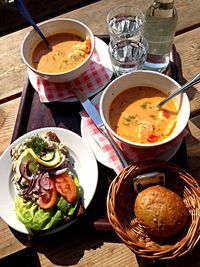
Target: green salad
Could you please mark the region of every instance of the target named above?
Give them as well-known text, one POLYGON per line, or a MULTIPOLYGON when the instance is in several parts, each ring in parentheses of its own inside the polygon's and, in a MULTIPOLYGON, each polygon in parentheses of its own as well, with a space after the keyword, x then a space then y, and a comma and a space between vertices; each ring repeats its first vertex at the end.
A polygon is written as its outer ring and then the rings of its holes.
POLYGON ((12 162, 12 166, 14 174, 12 178, 18 193, 15 199, 15 209, 17 217, 26 227, 35 230, 47 230, 57 225, 68 221, 82 214, 84 210, 84 207, 82 201, 82 191, 77 177, 72 172, 70 168, 67 147, 61 143, 57 136, 54 132, 43 132, 45 133, 35 134, 28 138, 22 143, 13 148, 11 152, 12 162))

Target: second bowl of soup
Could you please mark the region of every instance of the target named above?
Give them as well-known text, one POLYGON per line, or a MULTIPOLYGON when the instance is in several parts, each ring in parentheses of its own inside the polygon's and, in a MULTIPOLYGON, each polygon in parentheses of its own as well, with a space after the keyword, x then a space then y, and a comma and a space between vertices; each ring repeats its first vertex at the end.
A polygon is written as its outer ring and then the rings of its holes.
POLYGON ((121 76, 109 84, 102 95, 100 103, 100 113, 105 125, 112 135, 122 142, 139 148, 152 147, 158 146, 169 142, 178 136, 186 126, 190 115, 190 107, 188 98, 186 94, 182 94, 175 97, 160 108, 155 106, 174 91, 181 86, 176 81, 166 75, 150 71, 137 71, 135 72, 121 76))
POLYGON ((44 42, 33 28, 30 32, 29 32, 22 43, 21 52, 22 59, 29 69, 30 69, 38 75, 51 82, 56 82, 61 83, 73 80, 81 75, 88 67, 94 51, 95 43, 94 36, 90 29, 86 25, 79 21, 71 19, 61 18, 57 19, 52 19, 39 24, 39 27, 47 38, 51 46, 51 50, 49 50, 44 42))

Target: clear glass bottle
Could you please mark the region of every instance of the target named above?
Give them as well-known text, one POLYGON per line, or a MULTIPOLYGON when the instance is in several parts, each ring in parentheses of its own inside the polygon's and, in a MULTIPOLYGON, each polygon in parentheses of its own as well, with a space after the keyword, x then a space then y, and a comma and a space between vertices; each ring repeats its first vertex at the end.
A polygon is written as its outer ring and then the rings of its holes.
POLYGON ((178 18, 176 9, 174 5, 174 0, 154 0, 153 4, 147 9, 146 15, 146 20, 144 26, 144 36, 148 43, 149 47, 146 61, 144 65, 144 69, 148 69, 157 71, 162 72, 166 69, 169 63, 169 58, 173 43, 176 29, 177 23, 178 18))

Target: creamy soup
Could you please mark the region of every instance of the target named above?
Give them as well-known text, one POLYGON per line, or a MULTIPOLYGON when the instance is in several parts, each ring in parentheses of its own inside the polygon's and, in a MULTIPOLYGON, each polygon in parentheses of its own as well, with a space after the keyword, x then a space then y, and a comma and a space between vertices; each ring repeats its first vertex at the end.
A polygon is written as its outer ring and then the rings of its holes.
POLYGON ((171 134, 176 124, 177 118, 177 110, 175 105, 172 100, 168 101, 162 108, 158 108, 155 106, 167 96, 167 95, 159 90, 149 87, 133 87, 135 88, 130 88, 121 93, 116 97, 111 105, 109 113, 109 117, 111 126, 114 131, 120 136, 130 141, 145 144, 149 143, 153 143, 161 141, 167 137, 171 134))
POLYGON ((81 64, 87 58, 90 53, 91 49, 91 42, 88 36, 85 41, 79 36, 74 34, 68 33, 60 33, 49 36, 48 39, 52 47, 52 51, 49 51, 44 41, 41 41, 36 47, 33 52, 32 59, 33 67, 38 70, 43 72, 50 73, 61 73, 75 68, 81 64))

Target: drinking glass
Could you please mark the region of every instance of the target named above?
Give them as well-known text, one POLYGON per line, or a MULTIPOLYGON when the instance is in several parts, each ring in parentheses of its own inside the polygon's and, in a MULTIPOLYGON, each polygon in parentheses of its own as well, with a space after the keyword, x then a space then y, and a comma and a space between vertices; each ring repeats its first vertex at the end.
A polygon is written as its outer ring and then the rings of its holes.
POLYGON ((111 40, 108 47, 110 57, 113 69, 114 74, 116 77, 121 75, 135 71, 143 68, 144 62, 145 62, 148 48, 148 44, 146 40, 145 39, 141 37, 140 40, 135 40, 127 39, 121 40, 117 42, 111 40))
POLYGON ((139 40, 141 36, 142 34, 143 36, 143 27, 145 19, 143 12, 139 9, 132 6, 119 6, 110 11, 107 17, 107 25, 110 36, 110 40, 114 41, 112 42, 117 42, 122 40, 125 39, 139 40))

